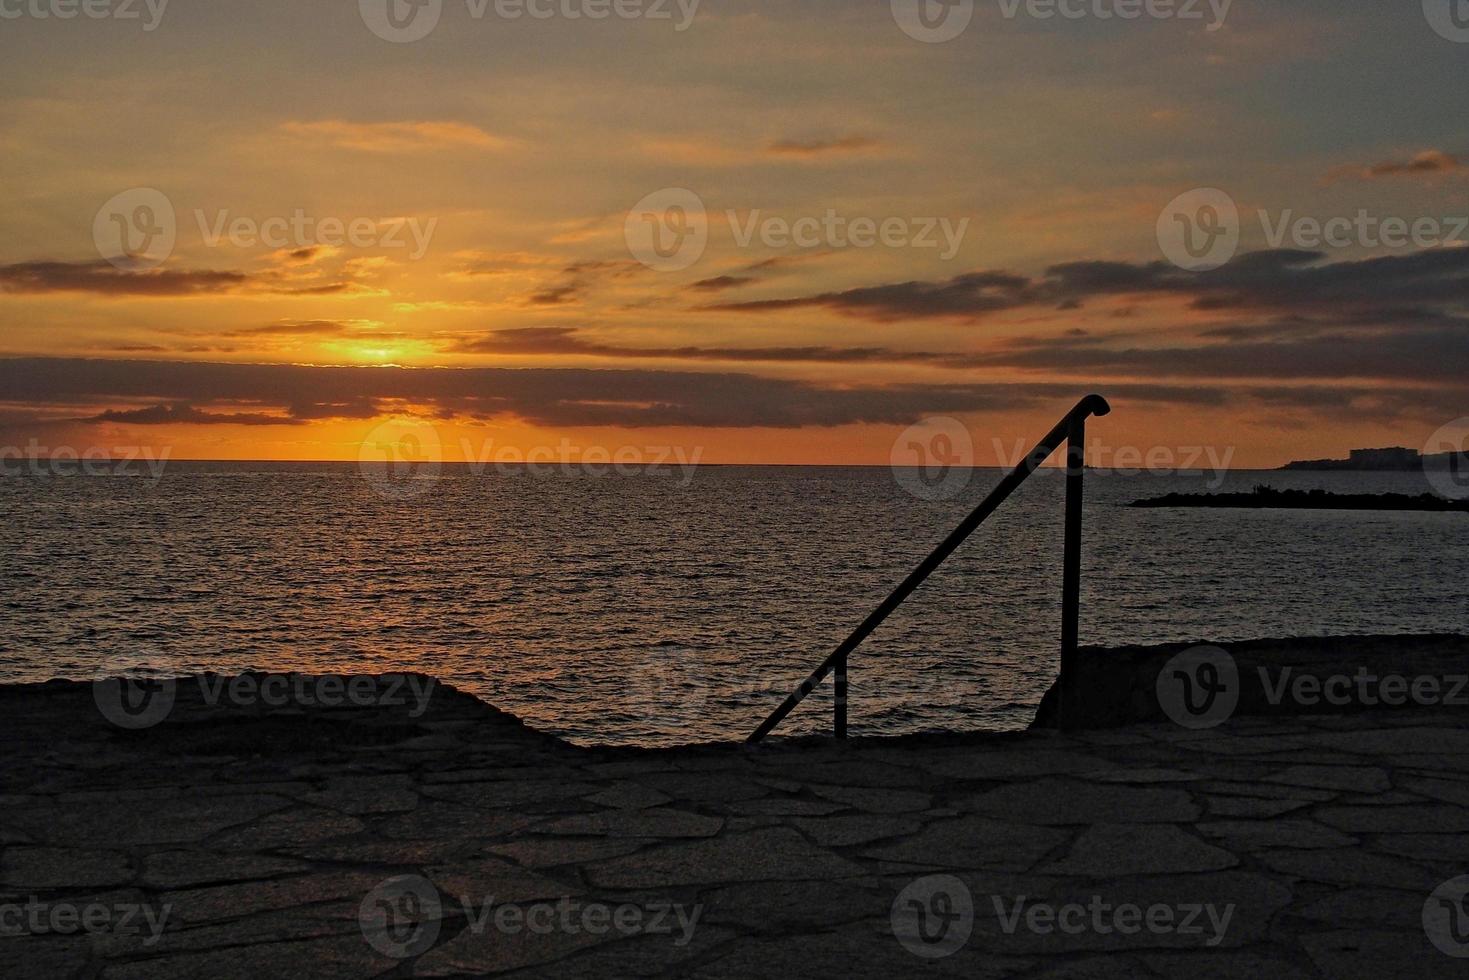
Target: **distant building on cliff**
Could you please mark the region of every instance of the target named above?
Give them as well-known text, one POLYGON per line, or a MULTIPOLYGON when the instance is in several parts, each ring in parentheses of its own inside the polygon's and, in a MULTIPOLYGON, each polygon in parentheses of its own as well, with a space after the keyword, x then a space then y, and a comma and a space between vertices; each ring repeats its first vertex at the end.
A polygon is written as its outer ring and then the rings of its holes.
POLYGON ((1354 449, 1347 460, 1331 459, 1296 461, 1284 465, 1283 470, 1369 471, 1421 471, 1424 467, 1424 457, 1417 451, 1403 447, 1390 447, 1374 449, 1354 449))
POLYGON ((1419 452, 1403 447, 1392 447, 1379 449, 1363 449, 1351 450, 1349 464, 1353 468, 1376 470, 1412 470, 1421 469, 1422 457, 1419 452))
POLYGON ((1446 470, 1469 473, 1469 451, 1439 453, 1426 455, 1404 447, 1352 450, 1347 460, 1331 459, 1296 461, 1283 465, 1282 470, 1393 472, 1410 472, 1446 470))

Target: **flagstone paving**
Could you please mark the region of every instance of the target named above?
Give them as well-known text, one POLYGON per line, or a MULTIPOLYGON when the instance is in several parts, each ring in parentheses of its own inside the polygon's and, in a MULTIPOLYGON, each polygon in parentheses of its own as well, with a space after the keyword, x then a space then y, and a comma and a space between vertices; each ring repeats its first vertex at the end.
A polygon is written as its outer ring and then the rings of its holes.
POLYGON ((481 702, 440 685, 420 716, 407 707, 262 709, 212 706, 185 680, 167 717, 157 726, 130 732, 101 718, 91 685, 65 683, 0 689, 0 975, 33 977, 561 977, 893 977, 919 973, 971 977, 1469 977, 1469 915, 1430 895, 1469 870, 1469 719, 1447 709, 1234 721, 1201 733, 1159 723, 1093 733, 783 742, 661 750, 582 749, 536 733, 481 702), (1166 914, 1192 928, 1146 927, 1166 914), (89 908, 100 918, 91 932, 77 927, 89 908), (147 909, 120 927, 126 909, 147 909))

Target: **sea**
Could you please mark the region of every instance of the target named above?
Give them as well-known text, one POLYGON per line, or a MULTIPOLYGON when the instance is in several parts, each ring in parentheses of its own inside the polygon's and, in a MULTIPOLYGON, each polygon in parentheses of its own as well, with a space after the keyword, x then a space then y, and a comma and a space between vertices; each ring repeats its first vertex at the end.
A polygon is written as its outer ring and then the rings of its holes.
MULTIPOLYGON (((742 740, 1001 479, 1001 469, 970 469, 932 493, 912 473, 881 467, 700 466, 695 469, 624 473, 557 466, 441 467, 397 481, 352 463, 169 463, 158 472, 15 472, 0 476, 0 683, 93 678, 140 664, 181 674, 259 670, 351 674, 423 671, 547 731, 581 744, 655 745, 742 740)), ((1446 513, 1128 508, 1131 500, 1168 493, 1248 490, 1255 486, 1417 494, 1433 489, 1422 473, 1244 472, 1162 475, 1093 470, 1086 475, 1081 642, 1098 645, 1356 634, 1469 632, 1469 514, 1446 513)), ((1024 729, 1058 668, 1064 476, 1041 469, 851 657, 849 707, 851 734, 1024 729)), ((776 734, 802 735, 831 729, 829 682, 784 722, 776 734)))

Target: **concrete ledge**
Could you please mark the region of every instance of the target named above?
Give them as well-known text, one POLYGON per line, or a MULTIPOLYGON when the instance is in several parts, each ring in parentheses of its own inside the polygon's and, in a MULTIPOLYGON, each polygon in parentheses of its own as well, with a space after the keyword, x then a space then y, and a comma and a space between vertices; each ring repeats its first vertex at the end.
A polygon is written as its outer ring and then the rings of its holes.
POLYGON ((1268 639, 1218 644, 1196 643, 1080 649, 1075 660, 1045 695, 1033 725, 1038 728, 1104 728, 1171 721, 1205 729, 1231 716, 1278 717, 1429 707, 1460 711, 1469 706, 1469 637, 1454 634, 1268 639), (1219 693, 1234 706, 1216 702, 1203 711, 1211 688, 1232 687, 1219 693), (1068 692, 1064 714, 1060 709, 1062 691, 1068 692))

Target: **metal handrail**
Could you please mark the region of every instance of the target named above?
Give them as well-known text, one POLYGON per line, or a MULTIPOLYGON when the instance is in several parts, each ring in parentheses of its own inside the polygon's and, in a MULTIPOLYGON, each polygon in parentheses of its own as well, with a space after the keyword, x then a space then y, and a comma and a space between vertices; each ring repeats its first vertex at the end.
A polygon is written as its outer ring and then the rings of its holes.
POLYGON ((1064 441, 1067 445, 1067 471, 1062 596, 1061 677, 1066 677, 1078 644, 1082 499, 1086 418, 1107 416, 1111 410, 1107 400, 1094 393, 1082 399, 999 484, 867 618, 816 669, 747 739, 747 743, 758 743, 831 673, 835 671, 834 731, 837 738, 847 737, 847 663, 849 654, 868 636, 979 527, 1064 441))

